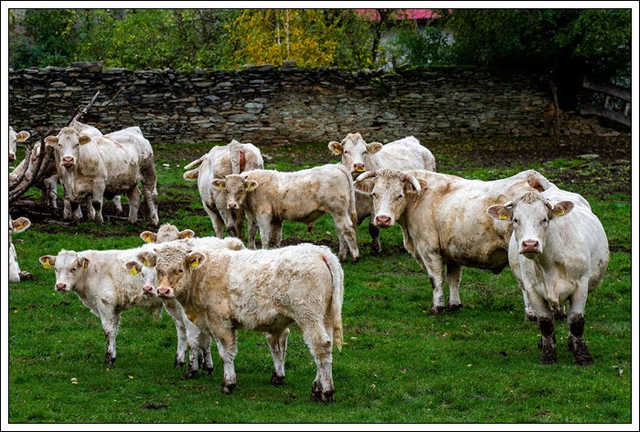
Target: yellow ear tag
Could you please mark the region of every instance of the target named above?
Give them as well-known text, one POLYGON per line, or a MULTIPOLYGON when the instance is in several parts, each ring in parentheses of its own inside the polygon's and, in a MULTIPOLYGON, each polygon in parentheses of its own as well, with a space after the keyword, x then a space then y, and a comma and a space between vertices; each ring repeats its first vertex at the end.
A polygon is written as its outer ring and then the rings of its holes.
POLYGON ((500 220, 506 220, 507 218, 508 217, 504 214, 500 214, 499 217, 500 220))
POLYGON ((199 264, 198 261, 193 261, 195 262, 192 262, 190 266, 192 269, 196 269, 197 268, 199 264))
POLYGON ((191 238, 192 236, 192 234, 190 233, 186 233, 185 238, 191 238))
POLYGON ((149 262, 146 260, 145 260, 143 264, 148 267, 149 267, 151 266, 149 262))
POLYGON ((14 228, 16 231, 22 229, 24 225, 16 225, 18 226, 14 226, 14 228))
POLYGON ((196 178, 196 173, 194 172, 189 174, 188 173, 188 178, 192 179, 196 178))
POLYGON ((221 185, 216 185, 216 187, 218 190, 222 190, 223 188, 223 186, 221 185))
POLYGON ((87 261, 84 261, 83 266, 84 269, 88 268, 87 267, 87 261))
POLYGON ((130 273, 131 275, 136 276, 138 273, 137 269, 134 265, 132 268, 131 266, 130 273))
POLYGON ((144 241, 147 242, 151 242, 151 237, 150 235, 146 235, 144 238, 144 241))
POLYGON ((565 213, 563 209, 558 209, 555 213, 556 216, 563 216, 565 213))
POLYGON ((51 263, 50 265, 49 260, 45 260, 43 264, 43 268, 47 270, 51 269, 51 263))

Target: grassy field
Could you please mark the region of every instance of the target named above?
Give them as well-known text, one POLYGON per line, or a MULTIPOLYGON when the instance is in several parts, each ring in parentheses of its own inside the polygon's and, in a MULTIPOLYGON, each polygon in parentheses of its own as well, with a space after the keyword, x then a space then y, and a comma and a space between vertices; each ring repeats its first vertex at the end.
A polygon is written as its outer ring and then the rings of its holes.
MULTIPOLYGON (((465 151, 465 146, 433 146, 439 171, 488 180, 511 175, 525 168, 535 168, 561 187, 584 194, 601 220, 609 238, 612 257, 602 285, 590 295, 586 309, 585 336, 596 365, 585 367, 577 366, 567 348, 567 323, 557 324, 558 363, 549 367, 538 364, 538 329, 535 323, 523 322, 522 296, 508 268, 498 275, 475 269, 464 269, 461 287, 462 311, 431 317, 431 285, 416 261, 403 250, 399 227, 382 232, 383 256, 370 256, 366 223, 357 230, 362 255, 359 264, 346 263, 343 317, 346 343, 342 352, 334 352, 335 403, 329 406, 308 400, 316 368, 297 328, 293 328, 289 341, 285 386, 277 388, 269 384, 273 363, 263 334, 240 330, 237 364, 238 386, 230 397, 221 394, 222 367, 216 356, 214 373, 189 380, 181 379, 181 371, 173 368, 176 338, 173 322, 166 313, 158 322, 138 308, 124 312, 118 338, 118 359, 114 367, 103 366, 105 343, 99 320, 71 293, 62 295, 54 291, 55 272, 43 270, 36 259, 43 254, 55 254, 62 248, 78 250, 136 247, 141 244, 137 233, 151 228, 146 219, 133 226, 121 220, 108 220, 103 227, 90 222, 67 226, 35 222, 30 230, 14 237, 21 269, 33 273, 36 279, 10 285, 9 422, 199 422, 372 422, 415 423, 448 422, 551 423, 566 422, 623 423, 631 422, 631 227, 630 158, 603 157, 585 160, 575 151, 541 153, 531 158, 505 155, 480 159, 474 156, 483 149, 465 151)), ((200 236, 212 234, 211 224, 202 209, 195 185, 182 180, 182 165, 209 148, 208 142, 185 146, 155 145, 161 221, 192 229, 200 236)), ((267 168, 293 170, 333 161, 324 145, 264 149, 267 168)), ((284 228, 285 244, 304 240, 336 245, 333 223, 324 216, 308 234, 304 224, 286 222, 284 228)))

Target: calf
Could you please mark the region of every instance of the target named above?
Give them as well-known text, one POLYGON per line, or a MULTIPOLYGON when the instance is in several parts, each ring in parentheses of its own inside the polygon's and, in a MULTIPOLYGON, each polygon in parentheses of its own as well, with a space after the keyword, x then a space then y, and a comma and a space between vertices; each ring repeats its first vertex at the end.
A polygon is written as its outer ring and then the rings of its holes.
MULTIPOLYGON (((188 333, 190 325, 182 308, 175 302, 164 302, 156 297, 145 294, 144 286, 148 284, 149 276, 143 266, 131 265, 131 261, 141 252, 154 246, 146 245, 140 248, 125 250, 108 250, 104 251, 88 250, 80 252, 61 250, 57 256, 42 255, 39 260, 45 269, 55 268, 56 276, 55 289, 60 292, 74 291, 85 305, 100 318, 107 343, 105 363, 112 364, 116 361, 116 341, 121 314, 124 310, 137 306, 151 311, 156 317, 160 316, 163 304, 175 322, 178 336, 178 344, 175 363, 178 367, 184 365, 187 345, 190 349, 190 368, 197 364, 198 347, 188 333)), ((237 239, 221 240, 209 237, 198 242, 192 239, 176 241, 179 243, 185 242, 185 247, 194 247, 200 243, 212 248, 219 247, 243 247, 237 239)))
MULTIPOLYGON (((366 171, 375 171, 386 168, 399 170, 416 169, 436 170, 435 160, 430 150, 420 144, 419 140, 412 136, 406 137, 383 145, 377 142, 366 143, 359 133, 349 133, 341 142, 331 141, 328 146, 333 153, 341 156, 341 163, 351 174, 354 178, 366 171)), ((371 197, 356 190, 356 207, 359 225, 368 217, 372 216, 373 206, 371 197)), ((373 246, 372 250, 381 252, 381 245, 379 235, 379 229, 370 217, 369 226, 369 232, 372 238, 373 246)))
POLYGON ((177 227, 171 224, 163 224, 159 229, 157 233, 154 233, 150 231, 145 231, 140 234, 140 238, 146 242, 151 243, 161 243, 175 240, 184 239, 190 238, 194 236, 194 231, 187 229, 182 231, 178 231, 177 227))
POLYGON ((300 327, 305 341, 316 363, 317 371, 311 394, 313 400, 332 401, 334 391, 332 372, 332 348, 334 341, 340 350, 342 345, 342 333, 343 271, 337 259, 327 247, 308 244, 300 244, 279 249, 258 251, 245 249, 239 251, 205 248, 191 250, 181 246, 161 245, 152 252, 147 251, 140 254, 138 259, 145 260, 155 267, 157 275, 157 294, 165 298, 177 298, 201 329, 215 335, 224 370, 222 389, 223 393, 230 393, 236 385, 234 359, 237 353, 236 329, 243 328, 264 332, 271 350, 274 366, 271 382, 275 385, 283 384, 285 374, 284 367, 289 326, 294 323, 300 327))
POLYGON ((13 221, 9 215, 9 282, 20 282, 20 280, 29 274, 25 272, 21 272, 18 263, 16 250, 11 238, 12 234, 15 234, 23 232, 30 228, 31 224, 30 220, 25 217, 20 217, 13 221))
POLYGON ((429 312, 436 314, 444 311, 443 275, 446 265, 446 276, 450 291, 449 310, 456 310, 462 307, 458 291, 461 278, 462 266, 482 268, 498 273, 507 265, 507 252, 510 233, 508 222, 491 218, 484 210, 492 204, 503 203, 535 188, 542 188, 550 182, 533 170, 522 172, 509 178, 492 181, 468 180, 459 177, 422 170, 413 170, 402 172, 390 170, 363 173, 356 179, 355 188, 372 196, 374 209, 374 223, 380 228, 389 228, 397 222, 402 227, 404 247, 428 273, 433 287, 433 304, 429 312))
MULTIPOLYGON (((242 237, 242 230, 243 216, 240 210, 227 207, 226 191, 213 187, 212 183, 215 178, 222 178, 230 174, 239 174, 245 171, 264 168, 264 163, 260 150, 251 143, 240 143, 233 139, 228 145, 213 147, 208 153, 187 165, 185 169, 192 168, 199 164, 198 168, 192 169, 184 173, 183 178, 189 181, 197 180, 199 192, 203 206, 211 221, 217 237, 223 237, 225 226, 229 234, 242 237)), ((249 238, 249 243, 253 242, 249 238)))
MULTIPOLYGON (((132 127, 106 135, 91 136, 77 130, 73 127, 64 127, 57 136, 50 136, 45 139, 46 143, 54 148, 57 172, 65 191, 65 198, 79 206, 79 201, 86 198, 91 200, 90 215, 97 223, 103 223, 102 209, 103 197, 110 197, 127 192, 129 199, 129 222, 136 223, 141 193, 137 185, 140 180, 143 186, 143 190, 153 225, 158 225, 156 177, 152 148, 138 127, 132 127)), ((65 212, 66 219, 70 216, 65 212)), ((73 215, 77 217, 77 211, 73 215)))
POLYGON ((540 193, 536 191, 528 192, 508 203, 489 207, 486 212, 495 219, 510 222, 513 232, 509 244, 509 264, 538 320, 541 332, 541 364, 553 364, 556 360, 555 339, 553 318, 562 312, 562 303, 570 302, 568 317, 569 331, 568 346, 578 364, 585 365, 594 363, 584 340, 584 311, 588 292, 596 288, 601 281, 609 261, 608 241, 604 230, 599 220, 581 200, 571 199, 577 195, 556 189, 540 193))
POLYGON ((249 235, 248 247, 255 248, 255 222, 259 226, 263 250, 268 248, 271 243, 280 246, 282 233, 282 222, 287 219, 311 224, 324 213, 329 213, 334 220, 339 241, 339 254, 341 261, 346 258, 346 244, 355 262, 359 256, 355 233, 356 219, 354 190, 349 175, 342 167, 334 165, 325 165, 309 169, 292 172, 282 172, 271 170, 253 170, 240 175, 229 175, 222 179, 215 179, 212 184, 227 193, 227 207, 231 209, 239 209, 244 211, 248 219, 249 235))

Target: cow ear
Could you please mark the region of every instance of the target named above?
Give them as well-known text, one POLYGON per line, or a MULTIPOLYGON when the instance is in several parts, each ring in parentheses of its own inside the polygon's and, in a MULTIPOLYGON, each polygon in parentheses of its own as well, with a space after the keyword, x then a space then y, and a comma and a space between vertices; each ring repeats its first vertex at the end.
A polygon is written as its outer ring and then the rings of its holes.
POLYGON ((250 191, 254 191, 257 188, 259 184, 254 180, 247 180, 246 183, 247 191, 252 192, 250 191))
POLYGON ((354 187, 356 190, 365 194, 370 195, 372 191, 375 184, 375 179, 373 178, 367 178, 362 180, 354 182, 354 187))
POLYGON ((80 135, 79 138, 79 143, 80 145, 84 145, 90 142, 92 138, 86 135, 80 135))
POLYGON ((493 205, 487 209, 487 213, 493 218, 499 220, 507 221, 511 221, 512 217, 512 206, 510 202, 503 205, 493 205))
POLYGON ((142 266, 136 261, 130 261, 125 264, 125 266, 129 274, 133 276, 135 276, 142 270, 142 266))
POLYGON ((26 231, 31 225, 31 224, 30 220, 25 217, 19 217, 19 218, 12 221, 12 233, 20 233, 26 231))
POLYGON ((366 148, 368 153, 374 154, 381 150, 383 146, 381 143, 377 142, 366 143, 366 148))
POLYGON ((212 183, 212 184, 215 188, 219 190, 223 190, 224 189, 226 185, 226 181, 223 179, 214 179, 212 183))
POLYGON ((194 236, 194 231, 193 231, 189 229, 184 229, 186 230, 181 231, 178 233, 178 237, 181 239, 189 238, 194 236))
POLYGON ((199 172, 199 168, 197 168, 192 170, 191 170, 184 173, 182 178, 188 181, 194 181, 198 179, 199 172))
POLYGON ((50 268, 55 265, 56 260, 56 256, 50 256, 46 255, 48 256, 40 256, 39 261, 46 270, 52 269, 50 268))
POLYGON ((553 207, 551 212, 554 218, 555 217, 563 216, 565 215, 571 211, 574 207, 574 206, 573 202, 569 201, 562 201, 557 203, 553 206, 553 207))
POLYGON ((155 242, 157 238, 157 234, 149 231, 145 231, 140 234, 140 237, 143 241, 148 242, 155 242))
POLYGON ((338 155, 342 154, 343 150, 343 146, 342 143, 335 141, 331 141, 328 145, 329 150, 333 152, 334 154, 338 155))
POLYGON ((80 257, 79 259, 78 257, 78 262, 79 266, 83 268, 83 269, 87 269, 90 261, 86 258, 84 257, 80 257))
POLYGON ((54 146, 58 144, 58 137, 56 136, 47 136, 44 141, 47 145, 54 146))
POLYGON ((151 267, 155 267, 156 263, 156 257, 155 253, 147 252, 149 251, 140 252, 137 256, 138 261, 142 262, 144 266, 151 267))
POLYGON ((30 133, 27 131, 20 131, 16 136, 16 141, 19 142, 23 142, 27 140, 30 136, 30 133))
POLYGON ((199 252, 194 252, 185 257, 185 263, 187 267, 188 268, 194 270, 198 268, 201 265, 205 258, 203 254, 199 252))

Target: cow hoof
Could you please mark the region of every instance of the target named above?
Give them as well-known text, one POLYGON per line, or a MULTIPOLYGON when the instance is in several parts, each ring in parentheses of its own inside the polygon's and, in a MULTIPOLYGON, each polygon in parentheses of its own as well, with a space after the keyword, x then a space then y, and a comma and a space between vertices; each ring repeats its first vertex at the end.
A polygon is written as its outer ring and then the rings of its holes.
POLYGON ((211 375, 214 369, 214 367, 212 366, 206 366, 202 369, 204 369, 204 371, 206 371, 208 375, 211 375))
POLYGON ((580 365, 585 366, 594 364, 594 360, 587 348, 584 340, 578 340, 570 334, 568 342, 568 348, 574 355, 576 362, 580 365))
POLYGON ((525 313, 525 321, 533 322, 537 322, 537 317, 535 314, 529 313, 525 313))
POLYGON ((359 260, 359 257, 355 257, 354 259, 353 257, 352 263, 354 264, 358 264, 359 260))
POLYGON ((185 366, 185 361, 180 361, 176 358, 174 361, 174 368, 181 368, 185 366))
POLYGON ((223 393, 228 395, 231 394, 233 390, 236 386, 236 384, 225 384, 223 383, 221 387, 222 394, 223 393))
POLYGON ((116 357, 113 357, 108 353, 105 354, 104 364, 108 366, 113 366, 116 360, 116 357))
POLYGON ((462 307, 462 304, 452 304, 454 305, 449 305, 447 309, 448 312, 455 312, 459 311, 462 307))
POLYGON ((444 306, 432 306, 430 310, 429 309, 429 314, 434 315, 439 315, 446 310, 444 306))
POLYGON ((555 363, 557 361, 555 349, 547 348, 543 348, 543 351, 540 358, 540 364, 546 365, 550 365, 555 363))
POLYGON ((320 390, 313 390, 312 388, 310 399, 315 402, 319 402, 330 403, 334 401, 333 397, 334 391, 332 390, 324 392, 320 390))
POLYGON ((197 377, 198 373, 199 372, 195 369, 189 369, 183 374, 183 378, 186 379, 192 379, 197 377))
POLYGON ((28 280, 33 280, 34 278, 33 274, 30 273, 26 271, 21 271, 20 270, 19 275, 21 281, 28 280))
POLYGON ((277 375, 274 370, 271 379, 271 384, 275 386, 280 386, 284 384, 285 377, 277 375))

